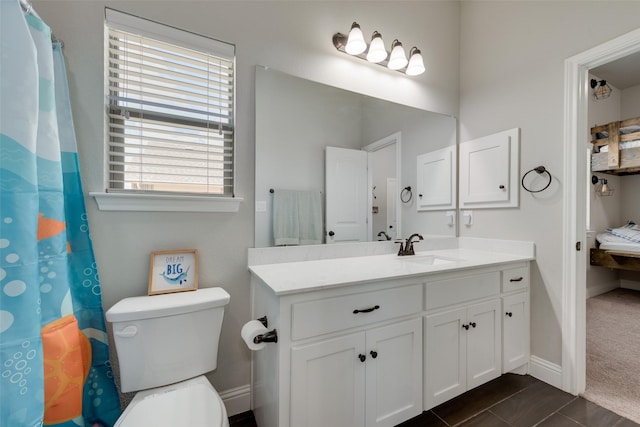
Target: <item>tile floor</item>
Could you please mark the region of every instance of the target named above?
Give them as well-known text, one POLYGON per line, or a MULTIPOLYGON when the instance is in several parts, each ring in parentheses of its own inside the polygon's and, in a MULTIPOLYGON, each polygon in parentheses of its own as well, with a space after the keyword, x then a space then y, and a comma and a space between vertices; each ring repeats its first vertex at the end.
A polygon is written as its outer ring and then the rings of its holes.
MULTIPOLYGON (((640 427, 639 425, 612 412, 596 405, 580 397, 576 397, 553 387, 530 376, 508 374, 476 388, 403 423, 399 427, 448 427, 452 426, 469 427, 576 427, 580 426, 591 427, 640 427)), ((257 427, 252 413, 248 412, 230 417, 230 427, 257 427)))

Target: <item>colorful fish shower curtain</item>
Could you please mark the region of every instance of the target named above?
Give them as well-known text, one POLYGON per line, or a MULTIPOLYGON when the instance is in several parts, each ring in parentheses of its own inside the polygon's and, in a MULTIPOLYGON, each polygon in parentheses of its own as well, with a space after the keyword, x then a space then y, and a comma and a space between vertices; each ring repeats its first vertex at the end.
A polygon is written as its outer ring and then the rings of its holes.
POLYGON ((120 405, 109 360, 108 343, 102 308, 101 289, 90 237, 78 165, 77 152, 62 51, 59 42, 52 45, 50 28, 33 12, 24 13, 18 0, 0 0, 0 317, 0 426, 112 426, 120 414, 120 405))

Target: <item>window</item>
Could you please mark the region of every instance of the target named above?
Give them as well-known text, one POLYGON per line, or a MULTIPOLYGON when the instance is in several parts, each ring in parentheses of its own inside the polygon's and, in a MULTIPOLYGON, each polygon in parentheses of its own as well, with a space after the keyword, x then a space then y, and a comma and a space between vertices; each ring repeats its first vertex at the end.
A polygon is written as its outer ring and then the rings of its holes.
POLYGON ((107 148, 107 192, 173 193, 224 196, 234 196, 234 79, 235 47, 229 44, 112 10, 106 8, 106 48, 108 76, 107 113, 108 117, 107 148))

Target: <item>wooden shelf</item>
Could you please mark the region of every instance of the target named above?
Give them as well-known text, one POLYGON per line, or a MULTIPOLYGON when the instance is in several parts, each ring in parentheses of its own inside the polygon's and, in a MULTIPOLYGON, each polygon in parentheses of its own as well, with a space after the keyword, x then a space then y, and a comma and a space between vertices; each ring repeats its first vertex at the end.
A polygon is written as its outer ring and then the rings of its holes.
POLYGON ((591 248, 590 253, 590 264, 592 265, 617 269, 633 271, 640 271, 640 253, 629 252, 609 250, 604 250, 596 248, 591 248))
POLYGON ((612 122, 605 125, 598 126, 591 128, 592 142, 594 149, 591 157, 592 171, 618 175, 627 175, 640 173, 640 147, 630 148, 622 150, 618 147, 622 142, 640 140, 640 131, 624 134, 619 133, 621 128, 640 125, 640 116, 626 120, 612 122), (604 132, 608 133, 606 138, 597 138, 597 135, 604 132), (599 152, 600 148, 604 146, 608 146, 608 152, 599 152))

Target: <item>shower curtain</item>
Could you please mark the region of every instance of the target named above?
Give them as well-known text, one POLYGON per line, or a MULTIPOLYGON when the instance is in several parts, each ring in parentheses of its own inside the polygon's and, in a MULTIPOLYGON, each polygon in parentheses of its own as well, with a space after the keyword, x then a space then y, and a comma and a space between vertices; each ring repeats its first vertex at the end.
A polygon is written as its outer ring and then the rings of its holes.
POLYGON ((120 405, 109 361, 108 343, 103 315, 100 284, 92 247, 78 168, 76 144, 61 46, 51 41, 51 31, 33 10, 24 12, 18 0, 0 0, 0 337, 0 425, 4 427, 49 425, 62 426, 112 426, 120 414, 120 405))

